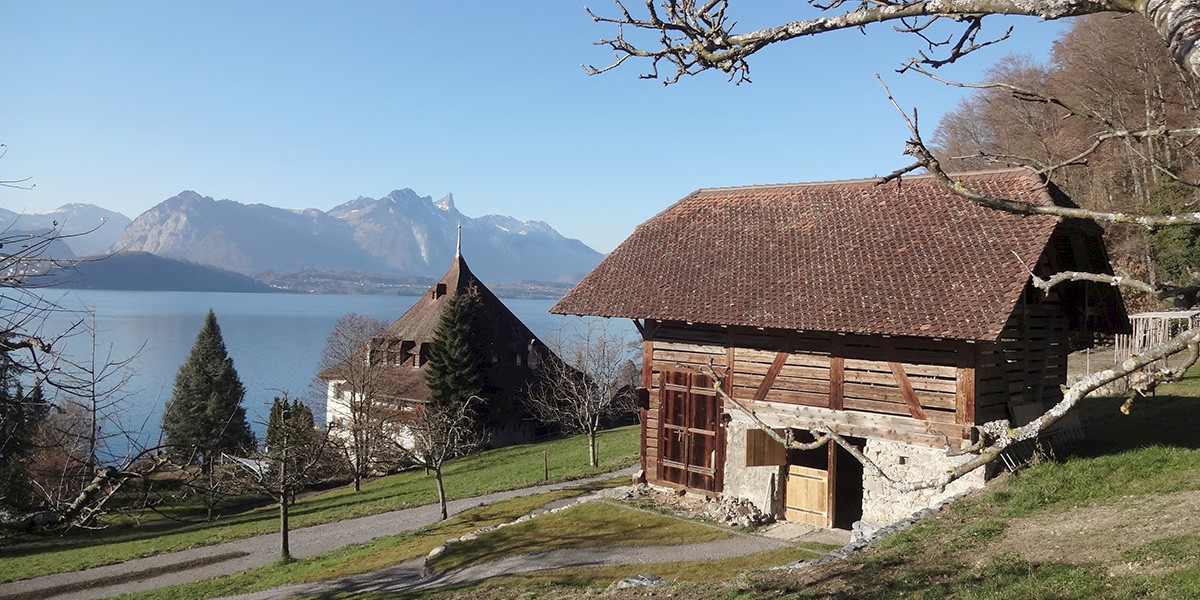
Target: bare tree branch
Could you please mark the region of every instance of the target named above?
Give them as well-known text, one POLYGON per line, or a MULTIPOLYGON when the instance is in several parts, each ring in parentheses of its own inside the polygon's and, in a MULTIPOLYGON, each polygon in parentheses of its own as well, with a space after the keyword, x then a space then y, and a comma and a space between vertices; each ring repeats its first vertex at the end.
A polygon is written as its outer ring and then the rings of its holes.
MULTIPOLYGON (((947 18, 967 22, 965 30, 943 58, 931 58, 923 53, 906 63, 942 66, 1003 38, 984 43, 974 42, 981 19, 988 15, 1024 15, 1049 20, 1102 12, 1142 13, 1156 28, 1176 53, 1177 59, 1194 73, 1200 73, 1200 52, 1192 47, 1199 33, 1184 28, 1198 11, 1185 0, 1159 0, 1141 5, 1123 0, 1042 0, 1034 2, 1015 0, 928 0, 904 2, 860 2, 858 6, 840 14, 803 19, 742 33, 734 33, 736 22, 727 12, 729 0, 712 1, 699 5, 693 0, 664 0, 657 8, 653 0, 645 1, 645 16, 634 16, 621 0, 613 0, 618 16, 604 16, 585 8, 594 22, 616 25, 617 31, 613 37, 600 40, 595 44, 608 47, 614 52, 614 61, 605 67, 584 66, 585 71, 594 75, 612 70, 633 57, 650 61, 650 71, 642 77, 659 79, 658 64, 664 61, 675 69, 663 79, 666 84, 675 83, 682 77, 710 70, 722 71, 735 83, 749 82, 749 57, 770 45, 838 30, 863 28, 877 23, 898 21, 901 31, 921 31, 929 26, 911 24, 911 20, 922 18, 947 18), (640 46, 627 36, 626 27, 657 34, 657 46, 640 46)), ((815 9, 827 12, 842 8, 843 1, 812 5, 815 9)))

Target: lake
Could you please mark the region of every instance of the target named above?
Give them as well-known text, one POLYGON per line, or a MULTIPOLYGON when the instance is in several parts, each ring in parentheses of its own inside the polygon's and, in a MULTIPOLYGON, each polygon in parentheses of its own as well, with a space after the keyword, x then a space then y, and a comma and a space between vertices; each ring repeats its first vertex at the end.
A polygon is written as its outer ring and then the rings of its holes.
MULTIPOLYGON (((391 322, 417 301, 417 297, 358 295, 317 295, 189 292, 146 292, 48 289, 37 292, 67 309, 94 310, 99 354, 119 359, 133 356, 131 377, 118 404, 124 428, 137 431, 140 444, 151 445, 157 442, 162 408, 171 396, 175 375, 186 357, 210 307, 215 312, 227 349, 246 391, 245 405, 251 426, 262 439, 267 413, 273 397, 287 391, 290 396, 309 401, 317 412, 323 412, 324 389, 312 386, 324 344, 338 317, 354 312, 391 322)), ((577 327, 583 319, 549 314, 548 310, 557 300, 539 299, 504 299, 504 304, 543 340, 554 339, 556 331, 577 327)), ((92 340, 81 334, 60 342, 56 349, 76 358, 88 356, 92 340)), ((51 338, 81 316, 52 313, 40 333, 51 338)), ((611 324, 633 333, 633 325, 627 320, 614 320, 611 324)), ((129 450, 124 444, 114 444, 110 451, 119 456, 129 450)))

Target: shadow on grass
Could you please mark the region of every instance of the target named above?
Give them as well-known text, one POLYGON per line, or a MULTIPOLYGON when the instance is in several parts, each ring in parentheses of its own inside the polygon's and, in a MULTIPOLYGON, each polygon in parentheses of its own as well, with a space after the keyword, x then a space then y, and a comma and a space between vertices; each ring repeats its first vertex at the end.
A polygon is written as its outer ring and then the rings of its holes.
POLYGON ((1111 397, 1089 398, 1077 408, 1082 423, 1086 433, 1086 439, 1078 445, 1077 454, 1084 456, 1101 456, 1156 445, 1188 449, 1200 449, 1200 410, 1200 398, 1169 394, 1135 400, 1129 415, 1121 413, 1120 408, 1125 401, 1124 397, 1111 397))

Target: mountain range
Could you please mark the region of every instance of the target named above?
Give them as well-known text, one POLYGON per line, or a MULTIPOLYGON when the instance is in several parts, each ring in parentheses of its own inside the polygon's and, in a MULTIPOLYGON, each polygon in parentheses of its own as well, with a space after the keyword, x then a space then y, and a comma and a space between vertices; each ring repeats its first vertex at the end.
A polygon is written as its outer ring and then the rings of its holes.
MULTIPOLYGON (((52 253, 56 258, 122 253, 145 253, 172 260, 160 263, 165 270, 178 271, 175 260, 228 271, 276 284, 292 273, 367 273, 401 277, 434 278, 443 275, 454 256, 460 226, 462 254, 485 283, 532 282, 575 283, 603 257, 578 240, 565 238, 544 221, 521 221, 500 214, 469 218, 458 211, 450 194, 436 201, 406 188, 379 198, 359 197, 327 211, 312 209, 297 210, 214 199, 189 190, 161 202, 134 219, 92 205, 70 204, 49 213, 19 215, 0 209, 0 225, 12 231, 42 231, 59 226, 69 251, 58 246, 52 253)), ((92 268, 88 287, 102 286, 113 270, 92 268)), ((149 259, 142 258, 135 263, 144 266, 149 259)))
POLYGON ((59 232, 59 241, 69 249, 69 253, 59 246, 48 250, 56 258, 71 258, 75 256, 92 256, 106 253, 120 234, 132 221, 125 215, 90 204, 70 203, 45 213, 17 213, 0 207, 0 229, 8 236, 20 233, 43 233, 56 228, 59 232))

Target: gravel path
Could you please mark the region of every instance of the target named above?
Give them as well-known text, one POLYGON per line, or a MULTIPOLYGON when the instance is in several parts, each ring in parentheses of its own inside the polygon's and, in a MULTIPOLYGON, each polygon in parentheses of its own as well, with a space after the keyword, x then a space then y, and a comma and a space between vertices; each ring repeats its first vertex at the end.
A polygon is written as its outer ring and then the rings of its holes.
POLYGON ((749 535, 738 535, 733 538, 702 543, 681 545, 608 548, 572 548, 511 556, 495 561, 454 570, 428 578, 422 577, 423 559, 412 560, 383 569, 341 579, 286 586, 243 595, 228 597, 223 600, 271 600, 304 596, 321 596, 347 592, 418 592, 442 587, 470 584, 494 577, 562 568, 592 567, 609 565, 648 564, 664 562, 713 560, 747 555, 792 545, 784 541, 749 535))
MULTIPOLYGON (((72 600, 94 599, 206 579, 272 563, 278 558, 278 533, 129 561, 124 563, 75 572, 52 575, 0 585, 0 598, 11 600, 35 600, 45 598, 72 600)), ((293 557, 301 558, 322 554, 350 544, 366 542, 379 537, 395 535, 435 523, 440 515, 436 504, 292 530, 289 535, 293 557)), ((589 482, 608 479, 616 475, 634 473, 633 467, 589 479, 538 486, 448 502, 448 513, 455 514, 469 508, 511 498, 577 486, 589 482)))

